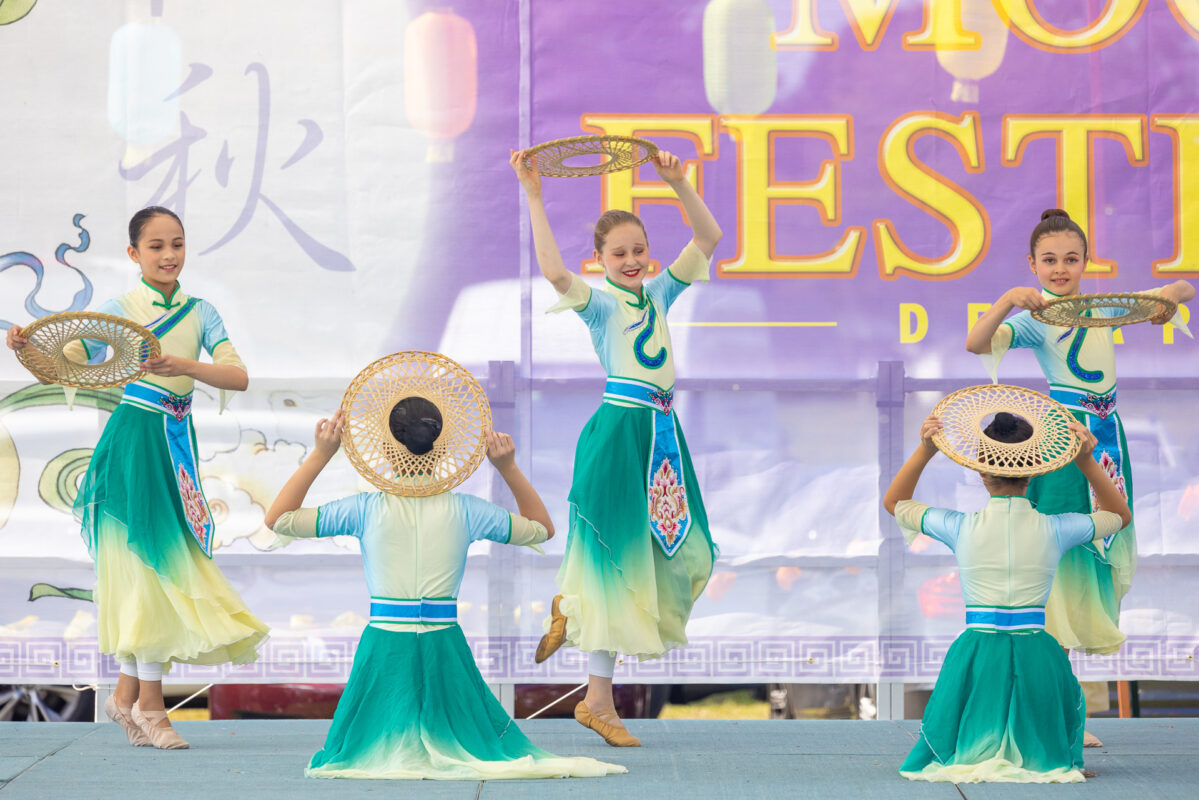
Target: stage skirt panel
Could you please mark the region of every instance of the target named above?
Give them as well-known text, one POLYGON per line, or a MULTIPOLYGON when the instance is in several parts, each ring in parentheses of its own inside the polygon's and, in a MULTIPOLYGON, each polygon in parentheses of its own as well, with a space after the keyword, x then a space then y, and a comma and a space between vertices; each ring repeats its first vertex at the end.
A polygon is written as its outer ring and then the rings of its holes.
POLYGON ((956 782, 1017 782, 1026 783, 1077 782, 1084 781, 1082 752, 1085 701, 1062 648, 1043 630, 1011 632, 971 628, 962 633, 950 647, 923 718, 919 739, 900 768, 900 774, 911 780, 956 782))
POLYGON ((322 778, 480 780, 581 777, 593 777, 626 772, 624 767, 582 757, 559 757, 532 744, 504 710, 483 681, 461 629, 456 624, 427 632, 396 632, 367 625, 360 640, 349 679, 334 716, 324 747, 312 757, 305 775, 322 778))

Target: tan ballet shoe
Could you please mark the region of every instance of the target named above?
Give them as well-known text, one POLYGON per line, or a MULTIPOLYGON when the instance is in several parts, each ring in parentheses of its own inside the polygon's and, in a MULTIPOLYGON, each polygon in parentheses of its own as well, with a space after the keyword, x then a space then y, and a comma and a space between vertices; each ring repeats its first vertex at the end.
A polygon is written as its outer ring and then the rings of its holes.
POLYGON ((1086 748, 1102 747, 1103 745, 1101 741, 1094 735, 1084 730, 1084 735, 1083 746, 1086 748))
POLYGON ((185 740, 169 725, 160 727, 160 723, 167 718, 167 712, 163 710, 148 710, 144 711, 135 703, 131 710, 131 717, 155 748, 170 750, 189 748, 189 743, 185 740))
MULTIPOLYGON (((610 746, 619 747, 641 747, 641 741, 635 737, 623 726, 606 721, 591 711, 581 700, 575 707, 574 714, 576 721, 600 734, 610 746)), ((605 712, 603 716, 609 719, 619 722, 617 715, 613 712, 605 712)))
POLYGON ((152 746, 151 742, 138 725, 130 717, 132 707, 122 709, 117 703, 114 695, 109 695, 104 704, 104 710, 109 719, 118 724, 123 728, 129 742, 132 746, 139 747, 152 746))
POLYGON ((553 600, 551 610, 551 621, 550 630, 540 639, 535 655, 535 663, 542 663, 558 650, 565 640, 567 617, 562 614, 559 609, 559 604, 562 599, 562 595, 557 595, 553 600))

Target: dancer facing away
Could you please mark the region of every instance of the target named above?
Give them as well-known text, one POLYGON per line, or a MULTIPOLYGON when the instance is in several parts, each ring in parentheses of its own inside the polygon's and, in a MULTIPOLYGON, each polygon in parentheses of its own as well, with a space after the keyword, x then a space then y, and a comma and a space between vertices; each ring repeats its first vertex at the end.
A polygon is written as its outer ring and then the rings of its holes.
MULTIPOLYGON (((909 543, 922 532, 948 545, 958 561, 968 626, 948 650, 923 718, 920 737, 900 768, 901 776, 914 780, 961 782, 1083 782, 1082 757, 1085 700, 1063 649, 1045 631, 1045 608, 1056 565, 1064 553, 1112 534, 1131 521, 1131 511, 1122 495, 1093 456, 1097 438, 1078 421, 1069 425, 1082 444, 1073 465, 1094 490, 1099 510, 1091 514, 1070 513, 1046 515, 1033 508, 1026 496, 1028 478, 1002 478, 983 474, 983 482, 991 497, 982 511, 967 513, 932 507, 911 500, 920 475, 937 450, 931 438, 942 426, 938 418, 930 416, 922 423, 921 442, 894 479, 884 498, 885 509, 894 515, 909 543)), ((1001 411, 983 433, 995 440, 1012 443, 1028 440, 1034 431, 1027 421, 1001 411)))
MULTIPOLYGON (((1132 471, 1116 399, 1116 377, 1112 327, 1067 329, 1034 320, 1029 311, 1042 308, 1055 298, 1077 295, 1089 252, 1084 231, 1063 211, 1053 208, 1044 212, 1030 237, 1028 262, 1041 287, 1016 287, 1004 293, 970 330, 965 347, 971 352, 992 356, 996 365, 1009 348, 1032 348, 1050 388, 1049 395, 1062 404, 1099 439, 1093 455, 1126 499, 1133 497, 1132 471), (1025 310, 1005 320, 1014 308, 1025 310)), ((1135 528, 1131 522, 1113 536, 1069 551, 1060 564, 1046 610, 1046 628, 1063 647, 1091 653, 1116 652, 1127 637, 1118 628, 1120 603, 1130 586, 1136 562, 1135 528)), ((1040 513, 1091 512, 1093 493, 1080 469, 1070 466, 1050 474, 1032 478, 1027 496, 1040 513)), ((1193 299, 1194 287, 1182 279, 1151 291, 1179 303, 1193 299)))
MULTIPOLYGON (((96 311, 125 317, 152 330, 161 342, 162 354, 143 363, 147 377, 127 385, 98 442, 73 507, 98 573, 95 590, 99 650, 113 654, 121 666, 115 693, 106 700, 105 713, 124 728, 130 744, 168 749, 186 749, 189 744, 172 729, 165 710, 161 682, 164 661, 208 665, 252 662, 269 629, 248 608, 211 559, 214 528, 197 471, 195 434, 191 419, 192 391, 196 380, 224 390, 244 390, 248 383, 246 369, 227 336, 220 315, 207 301, 184 294, 178 280, 186 258, 184 231, 178 216, 163 207, 146 207, 130 220, 128 256, 141 267, 141 283, 135 290, 99 306, 96 311), (197 361, 201 347, 211 355, 212 363, 197 361)), ((100 342, 74 342, 66 347, 67 356, 82 363, 99 354, 100 342)), ((6 344, 15 351, 27 345, 20 328, 9 329, 6 344)))
POLYGON ((677 156, 659 150, 653 166, 679 197, 694 234, 677 259, 658 275, 647 280, 650 261, 648 236, 638 216, 617 209, 602 214, 594 229, 594 258, 604 267, 604 291, 595 291, 565 267, 545 213, 540 176, 522 165, 523 152, 512 153, 511 164, 527 195, 538 264, 562 299, 551 311, 574 310, 588 327, 596 353, 608 377, 602 402, 585 427, 577 444, 570 496, 570 528, 551 612, 535 658, 540 663, 566 642, 590 653, 588 691, 575 708, 575 718, 614 746, 640 746, 616 715, 611 686, 617 652, 655 658, 686 644, 685 628, 693 604, 708 582, 717 552, 709 534, 708 521, 683 433, 672 408, 675 374, 666 315, 676 297, 694 281, 708 281, 710 259, 722 232, 705 204, 685 178, 685 169, 677 156))
MULTIPOLYGON (((424 496, 402 496, 380 492, 362 493, 313 508, 300 508, 311 485, 339 447, 344 422, 341 410, 316 425, 314 448, 277 497, 266 515, 266 524, 282 537, 358 536, 371 602, 371 621, 362 633, 347 686, 338 704, 324 747, 311 758, 305 775, 326 778, 481 780, 603 776, 627 771, 623 767, 586 758, 560 758, 532 744, 509 717, 484 683, 456 618, 456 602, 471 542, 485 540, 515 545, 534 545, 552 536, 552 523, 538 494, 515 465, 513 441, 505 434, 486 431, 487 456, 513 493, 520 513, 514 514, 474 496, 447 492, 424 496)), ((410 396, 396 403, 389 417, 390 432, 398 444, 417 456, 429 453, 443 428, 461 428, 465 422, 444 418, 438 406, 423 396, 410 396)))

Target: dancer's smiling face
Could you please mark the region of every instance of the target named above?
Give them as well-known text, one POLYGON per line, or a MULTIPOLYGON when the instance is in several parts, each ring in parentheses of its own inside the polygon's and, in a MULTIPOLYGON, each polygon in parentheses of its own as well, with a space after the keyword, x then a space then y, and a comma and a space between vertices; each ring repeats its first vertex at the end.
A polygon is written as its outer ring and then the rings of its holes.
POLYGON ((1086 248, 1081 238, 1071 230, 1046 234, 1036 241, 1034 254, 1028 256, 1030 268, 1036 276, 1042 287, 1059 296, 1070 296, 1078 293, 1081 279, 1086 263, 1086 248))
POLYGON ((594 256, 603 266, 606 277, 613 283, 621 287, 640 294, 642 284, 650 267, 649 247, 646 234, 642 226, 632 222, 617 225, 611 228, 604 238, 602 250, 594 251, 594 256))
POLYGON ((129 257, 140 266, 144 281, 169 296, 173 290, 184 265, 186 251, 183 228, 175 218, 165 214, 157 214, 145 222, 136 244, 128 247, 129 257))

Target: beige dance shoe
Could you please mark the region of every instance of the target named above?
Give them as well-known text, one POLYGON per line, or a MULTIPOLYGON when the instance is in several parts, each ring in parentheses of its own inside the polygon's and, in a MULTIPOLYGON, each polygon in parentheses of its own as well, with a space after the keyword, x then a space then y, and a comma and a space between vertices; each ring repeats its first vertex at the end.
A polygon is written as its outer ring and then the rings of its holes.
POLYGON ((160 723, 168 717, 166 710, 148 710, 144 711, 135 703, 131 710, 131 717, 155 748, 167 750, 188 749, 190 744, 185 740, 170 726, 159 727, 160 723))
POLYGON ((576 721, 600 734, 610 746, 619 747, 641 747, 641 742, 622 726, 606 720, 620 721, 614 711, 605 712, 602 717, 592 712, 582 700, 575 707, 574 714, 576 721))
POLYGON ((132 706, 122 709, 117 703, 114 695, 109 695, 104 704, 104 710, 109 719, 122 727, 130 744, 136 747, 153 746, 150 740, 141 729, 131 718, 132 706))
POLYGON ((565 640, 567 617, 560 612, 559 607, 563 595, 557 595, 553 600, 551 610, 551 622, 549 631, 545 633, 539 642, 535 655, 535 663, 542 663, 558 650, 565 640))

